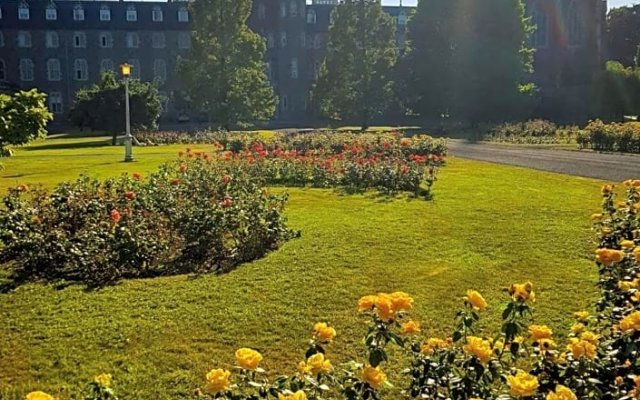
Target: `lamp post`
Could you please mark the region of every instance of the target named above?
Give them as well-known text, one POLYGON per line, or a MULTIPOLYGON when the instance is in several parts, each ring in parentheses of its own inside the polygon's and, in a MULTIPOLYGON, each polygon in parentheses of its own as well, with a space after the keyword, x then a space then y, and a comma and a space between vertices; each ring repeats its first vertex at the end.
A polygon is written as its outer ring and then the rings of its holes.
POLYGON ((122 75, 123 75, 125 83, 125 111, 126 125, 125 148, 125 156, 124 161, 129 162, 133 161, 132 148, 132 142, 133 138, 131 133, 130 118, 129 86, 129 78, 131 74, 132 65, 125 63, 120 66, 122 75))

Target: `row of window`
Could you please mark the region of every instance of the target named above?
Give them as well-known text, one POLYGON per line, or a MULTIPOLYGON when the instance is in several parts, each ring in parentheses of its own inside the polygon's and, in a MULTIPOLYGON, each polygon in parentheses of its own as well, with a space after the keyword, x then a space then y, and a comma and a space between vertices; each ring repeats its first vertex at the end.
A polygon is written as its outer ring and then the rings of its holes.
MULTIPOLYGON (((301 31, 299 41, 300 47, 305 48, 309 48, 322 49, 322 35, 318 33, 313 35, 309 35, 301 31)), ((263 35, 266 39, 267 48, 272 49, 276 47, 275 36, 273 33, 269 32, 267 34, 263 33, 263 35)), ((287 32, 282 31, 284 32, 280 32, 279 43, 280 47, 285 48, 288 44, 288 37, 287 32)))
MULTIPOLYGON (((26 31, 18 31, 16 38, 16 46, 22 48, 32 48, 32 36, 30 32, 26 31)), ((156 49, 161 49, 166 47, 166 38, 164 32, 155 32, 151 34, 151 46, 156 49)), ((45 46, 48 48, 58 48, 60 44, 59 34, 54 31, 47 31, 45 34, 45 46)), ((125 44, 127 48, 136 48, 140 47, 141 41, 137 32, 127 32, 125 35, 125 44)), ((191 46, 191 37, 189 32, 178 32, 177 37, 177 46, 181 49, 189 49, 191 46)), ((73 35, 72 46, 76 48, 87 48, 87 36, 85 32, 75 32, 73 35)), ((112 48, 114 44, 113 35, 109 32, 102 32, 99 35, 98 45, 103 48, 112 48)), ((4 35, 0 31, 0 48, 5 45, 4 35)))
MULTIPOLYGON (((30 9, 27 3, 23 3, 18 8, 18 20, 27 21, 31 19, 30 9)), ((45 20, 54 21, 58 19, 58 10, 52 2, 45 10, 45 20)), ((127 22, 138 22, 138 11, 134 5, 129 5, 126 11, 125 18, 127 22)), ((112 13, 109 6, 103 5, 99 11, 99 20, 103 22, 109 22, 112 18, 112 13)), ((84 8, 78 3, 73 10, 73 21, 85 21, 86 16, 84 8)), ((161 7, 157 6, 152 9, 151 18, 152 22, 164 22, 164 12, 161 7)), ((179 22, 189 22, 189 10, 185 7, 181 7, 177 13, 177 18, 179 22)), ((0 7, 0 19, 2 19, 2 10, 0 7)))
MULTIPOLYGON (((25 58, 20 60, 18 68, 21 81, 29 82, 35 80, 35 64, 32 59, 25 58)), ((89 65, 86 59, 75 59, 73 63, 72 76, 75 81, 85 81, 89 80, 89 65)), ((52 58, 46 61, 46 69, 47 79, 54 82, 62 80, 62 71, 60 59, 52 58)), ((155 59, 153 65, 153 69, 154 77, 163 82, 167 80, 167 64, 165 60, 161 59, 155 59)), ((127 61, 132 67, 132 78, 139 79, 141 75, 140 60, 132 59, 127 61)), ((100 64, 100 73, 107 71, 114 71, 116 67, 112 59, 103 59, 100 64)), ((6 80, 6 65, 4 61, 0 59, 0 81, 6 80)))
MULTIPOLYGON (((292 79, 299 79, 299 66, 297 58, 292 58, 289 64, 289 77, 292 79)), ((273 73, 273 67, 271 62, 266 62, 265 67, 266 73, 269 79, 269 80, 273 81, 275 77, 273 73)), ((320 69, 320 61, 315 61, 313 65, 312 75, 314 79, 317 79, 320 69)))

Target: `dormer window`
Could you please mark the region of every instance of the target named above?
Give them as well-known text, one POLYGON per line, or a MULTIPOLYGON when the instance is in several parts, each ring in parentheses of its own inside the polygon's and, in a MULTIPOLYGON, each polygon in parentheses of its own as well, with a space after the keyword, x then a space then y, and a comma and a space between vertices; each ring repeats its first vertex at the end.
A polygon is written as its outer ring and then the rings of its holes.
POLYGON ((111 12, 109 7, 107 6, 102 6, 100 10, 100 21, 107 22, 111 20, 111 12))
POLYGON ((163 12, 161 8, 157 6, 153 8, 152 13, 152 21, 155 22, 162 22, 163 20, 163 12))
POLYGON ((134 6, 129 6, 129 7, 126 12, 126 20, 129 22, 136 22, 137 20, 137 11, 134 6))
POLYGON ((49 5, 48 5, 45 11, 45 19, 50 21, 54 20, 53 21, 57 20, 57 10, 55 6, 56 5, 51 4, 49 5))
POLYGON ((30 18, 30 14, 28 5, 23 3, 18 8, 18 19, 21 20, 29 20, 30 18))
POLYGON ((178 14, 178 21, 181 22, 188 22, 189 20, 189 13, 187 8, 185 7, 183 7, 179 9, 178 14))
POLYGON ((81 5, 76 5, 74 8, 73 13, 73 17, 74 21, 84 21, 85 19, 85 15, 84 10, 81 5))

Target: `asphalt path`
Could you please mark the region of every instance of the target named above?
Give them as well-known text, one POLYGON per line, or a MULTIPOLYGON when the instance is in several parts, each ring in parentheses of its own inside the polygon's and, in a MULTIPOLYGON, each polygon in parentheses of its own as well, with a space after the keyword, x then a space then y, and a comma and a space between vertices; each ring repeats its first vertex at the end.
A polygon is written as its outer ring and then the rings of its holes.
POLYGON ((462 158, 525 167, 545 171, 604 180, 614 182, 619 182, 629 179, 640 179, 640 155, 600 153, 593 152, 534 148, 530 147, 468 142, 463 140, 448 140, 449 155, 462 158))

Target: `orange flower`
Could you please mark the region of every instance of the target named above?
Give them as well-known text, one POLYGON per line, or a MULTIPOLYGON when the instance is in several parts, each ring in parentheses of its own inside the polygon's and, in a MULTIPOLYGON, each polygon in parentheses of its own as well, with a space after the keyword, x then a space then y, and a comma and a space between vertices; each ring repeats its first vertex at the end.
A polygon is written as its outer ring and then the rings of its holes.
POLYGON ((395 310, 393 306, 392 298, 387 294, 381 293, 376 298, 375 307, 379 318, 384 321, 390 321, 395 319, 396 314, 395 310))
POLYGON ((176 186, 180 184, 181 183, 180 179, 176 178, 172 178, 174 179, 171 179, 170 183, 171 185, 176 186))
POLYGON ((613 193, 614 187, 613 185, 604 185, 601 190, 603 194, 613 193))
POLYGON ((609 266, 615 263, 621 262, 625 258, 625 253, 619 250, 610 249, 604 248, 596 250, 596 260, 605 266, 609 266))
POLYGON ((225 198, 221 203, 221 206, 225 208, 230 207, 233 205, 233 200, 229 198, 225 198))
POLYGON ((359 299, 358 304, 358 311, 361 312, 369 311, 373 309, 377 300, 377 296, 373 295, 367 295, 369 296, 364 296, 359 299))
POLYGON ((402 332, 405 334, 411 334, 420 332, 420 325, 418 322, 410 320, 402 325, 402 332))
POLYGON ((179 168, 179 170, 182 174, 183 173, 187 171, 187 166, 185 164, 181 164, 179 168))
POLYGON ((126 199, 131 201, 135 200, 136 196, 136 193, 132 191, 128 191, 126 192, 125 193, 125 197, 126 199))
POLYGON ((531 282, 527 282, 523 284, 512 284, 509 289, 509 293, 515 301, 520 301, 525 302, 530 300, 535 302, 535 293, 533 290, 533 285, 531 282))
POLYGON ((17 188, 18 191, 21 192, 28 192, 30 187, 25 184, 20 184, 17 188))
POLYGON ((132 174, 133 179, 136 181, 140 181, 142 178, 142 177, 141 173, 137 172, 136 172, 132 174))
POLYGON ((445 349, 450 346, 447 341, 437 338, 429 338, 426 342, 422 344, 421 349, 421 353, 426 355, 430 355, 434 353, 434 352, 438 350, 445 349))
POLYGON ((412 308, 412 305, 414 301, 407 293, 403 292, 395 292, 390 294, 392 305, 395 311, 406 311, 412 308))
POLYGON ((110 213, 110 217, 112 222, 114 223, 118 223, 121 219, 121 215, 119 211, 115 209, 113 209, 110 213))
POLYGON ((222 179, 222 180, 224 184, 228 184, 231 180, 231 177, 228 175, 224 175, 222 179))

